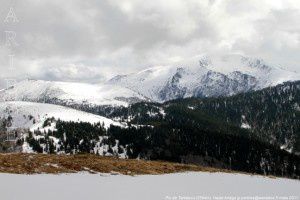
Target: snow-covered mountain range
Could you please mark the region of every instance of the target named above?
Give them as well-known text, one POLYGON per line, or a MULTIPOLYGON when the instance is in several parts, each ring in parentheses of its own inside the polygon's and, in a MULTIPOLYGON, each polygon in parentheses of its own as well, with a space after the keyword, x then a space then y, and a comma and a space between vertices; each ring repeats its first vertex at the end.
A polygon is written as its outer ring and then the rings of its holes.
POLYGON ((155 101, 161 102, 179 98, 194 97, 204 97, 227 96, 233 95, 238 93, 261 89, 266 87, 273 86, 286 81, 300 80, 300 74, 272 66, 261 59, 248 58, 240 55, 232 54, 228 55, 211 57, 207 56, 200 56, 187 60, 173 64, 173 65, 150 68, 137 73, 121 76, 117 76, 110 80, 111 84, 125 87, 138 92, 155 101))
POLYGON ((236 54, 230 54, 221 56, 210 56, 204 55, 195 57, 185 61, 179 62, 166 66, 159 66, 151 68, 135 73, 124 75, 118 75, 104 83, 96 84, 57 82, 37 80, 25 80, 5 90, 0 91, 0 99, 7 101, 23 101, 48 102, 53 100, 62 102, 65 104, 84 104, 95 105, 126 106, 131 103, 142 101, 149 101, 162 102, 178 98, 195 97, 205 97, 228 96, 243 92, 254 90, 258 90, 266 87, 273 86, 286 81, 300 80, 300 74, 295 72, 288 71, 271 65, 261 59, 250 58, 236 54))

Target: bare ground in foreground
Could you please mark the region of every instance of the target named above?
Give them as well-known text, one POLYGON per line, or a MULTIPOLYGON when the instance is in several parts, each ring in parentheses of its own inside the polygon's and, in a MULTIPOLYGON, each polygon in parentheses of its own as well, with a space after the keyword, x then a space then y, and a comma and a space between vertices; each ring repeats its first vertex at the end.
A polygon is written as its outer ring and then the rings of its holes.
POLYGON ((230 172, 226 170, 193 165, 189 165, 174 163, 158 161, 130 160, 132 159, 120 159, 112 157, 105 157, 88 154, 82 155, 60 155, 38 154, 29 154, 15 153, 13 154, 0 154, 0 173, 30 174, 51 173, 51 174, 66 173, 71 173, 85 171, 92 173, 117 173, 129 175, 154 174, 161 174, 170 173, 191 171, 214 172, 230 172))

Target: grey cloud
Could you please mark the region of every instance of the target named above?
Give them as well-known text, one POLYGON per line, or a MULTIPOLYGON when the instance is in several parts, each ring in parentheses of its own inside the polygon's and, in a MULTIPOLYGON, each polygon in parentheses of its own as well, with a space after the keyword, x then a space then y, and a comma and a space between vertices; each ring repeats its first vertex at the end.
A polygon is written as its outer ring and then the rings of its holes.
POLYGON ((4 19, 10 7, 14 7, 20 22, 16 24, 11 24, 0 23, 0 29, 2 33, 0 52, 0 79, 7 77, 20 77, 30 76, 43 79, 94 82, 100 81, 117 73, 126 73, 154 65, 165 64, 175 59, 183 59, 207 52, 239 52, 264 58, 272 62, 281 64, 291 70, 299 70, 300 56, 300 31, 299 22, 300 4, 292 0, 265 1, 253 0, 246 1, 230 0, 185 0, 146 1, 136 0, 92 0, 88 1, 76 0, 51 0, 46 1, 34 0, 22 0, 9 1, 1 0, 0 19, 4 19), (19 46, 9 50, 4 45, 4 30, 16 30, 19 46), (12 52, 15 56, 15 72, 7 70, 9 63, 6 56, 12 52))

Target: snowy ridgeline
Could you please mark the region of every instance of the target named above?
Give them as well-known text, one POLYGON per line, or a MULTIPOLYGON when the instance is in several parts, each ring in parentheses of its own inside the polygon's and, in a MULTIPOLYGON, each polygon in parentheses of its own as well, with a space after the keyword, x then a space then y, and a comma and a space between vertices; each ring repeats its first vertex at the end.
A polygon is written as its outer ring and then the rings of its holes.
POLYGON ((50 104, 29 102, 15 101, 9 102, 0 102, 0 118, 6 118, 10 117, 12 118, 10 127, 15 128, 20 128, 29 129, 32 131, 42 128, 43 124, 46 119, 54 117, 55 119, 59 119, 63 121, 70 121, 79 122, 79 121, 92 123, 104 123, 106 129, 108 127, 112 124, 115 125, 121 125, 121 124, 110 119, 101 116, 88 113, 70 108, 62 106, 54 105, 50 104))
POLYGON ((243 92, 262 89, 266 87, 273 86, 288 81, 300 80, 300 74, 295 72, 288 71, 272 65, 260 59, 251 58, 236 54, 229 54, 225 55, 203 55, 169 65, 153 67, 145 70, 125 75, 118 75, 108 81, 97 84, 92 84, 35 80, 25 80, 15 84, 11 87, 5 90, 0 90, 0 100, 11 101, 55 102, 64 105, 69 105, 118 106, 127 106, 132 103, 143 101, 149 101, 162 102, 174 99, 190 97, 206 97, 229 96, 243 92))
POLYGON ((118 200, 169 200, 173 199, 206 200, 224 200, 225 197, 230 200, 237 200, 237 197, 248 199, 258 198, 276 200, 282 199, 287 200, 295 200, 299 199, 300 191, 300 181, 286 179, 270 178, 237 174, 194 172, 192 173, 184 173, 178 174, 133 176, 98 174, 89 174, 81 173, 77 174, 49 175, 24 175, 0 174, 1 199, 7 200, 18 199, 29 199, 34 200, 38 199, 49 200, 64 200, 68 199, 72 200, 93 199, 118 200))

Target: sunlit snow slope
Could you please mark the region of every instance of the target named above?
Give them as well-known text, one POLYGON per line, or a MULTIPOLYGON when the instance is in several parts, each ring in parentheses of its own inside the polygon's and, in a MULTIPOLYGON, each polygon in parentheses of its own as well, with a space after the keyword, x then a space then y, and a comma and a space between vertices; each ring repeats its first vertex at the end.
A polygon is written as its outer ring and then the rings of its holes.
POLYGON ((101 122, 99 123, 104 123, 105 127, 111 126, 109 124, 120 125, 119 123, 107 118, 100 116, 84 112, 69 108, 61 106, 48 104, 28 102, 20 102, 17 101, 13 102, 0 102, 0 118, 8 118, 8 116, 12 116, 12 122, 11 129, 20 128, 28 128, 34 130, 38 128, 42 128, 44 121, 48 118, 52 118, 59 119, 63 121, 71 121, 78 122, 80 121, 85 122, 96 123, 101 122))

